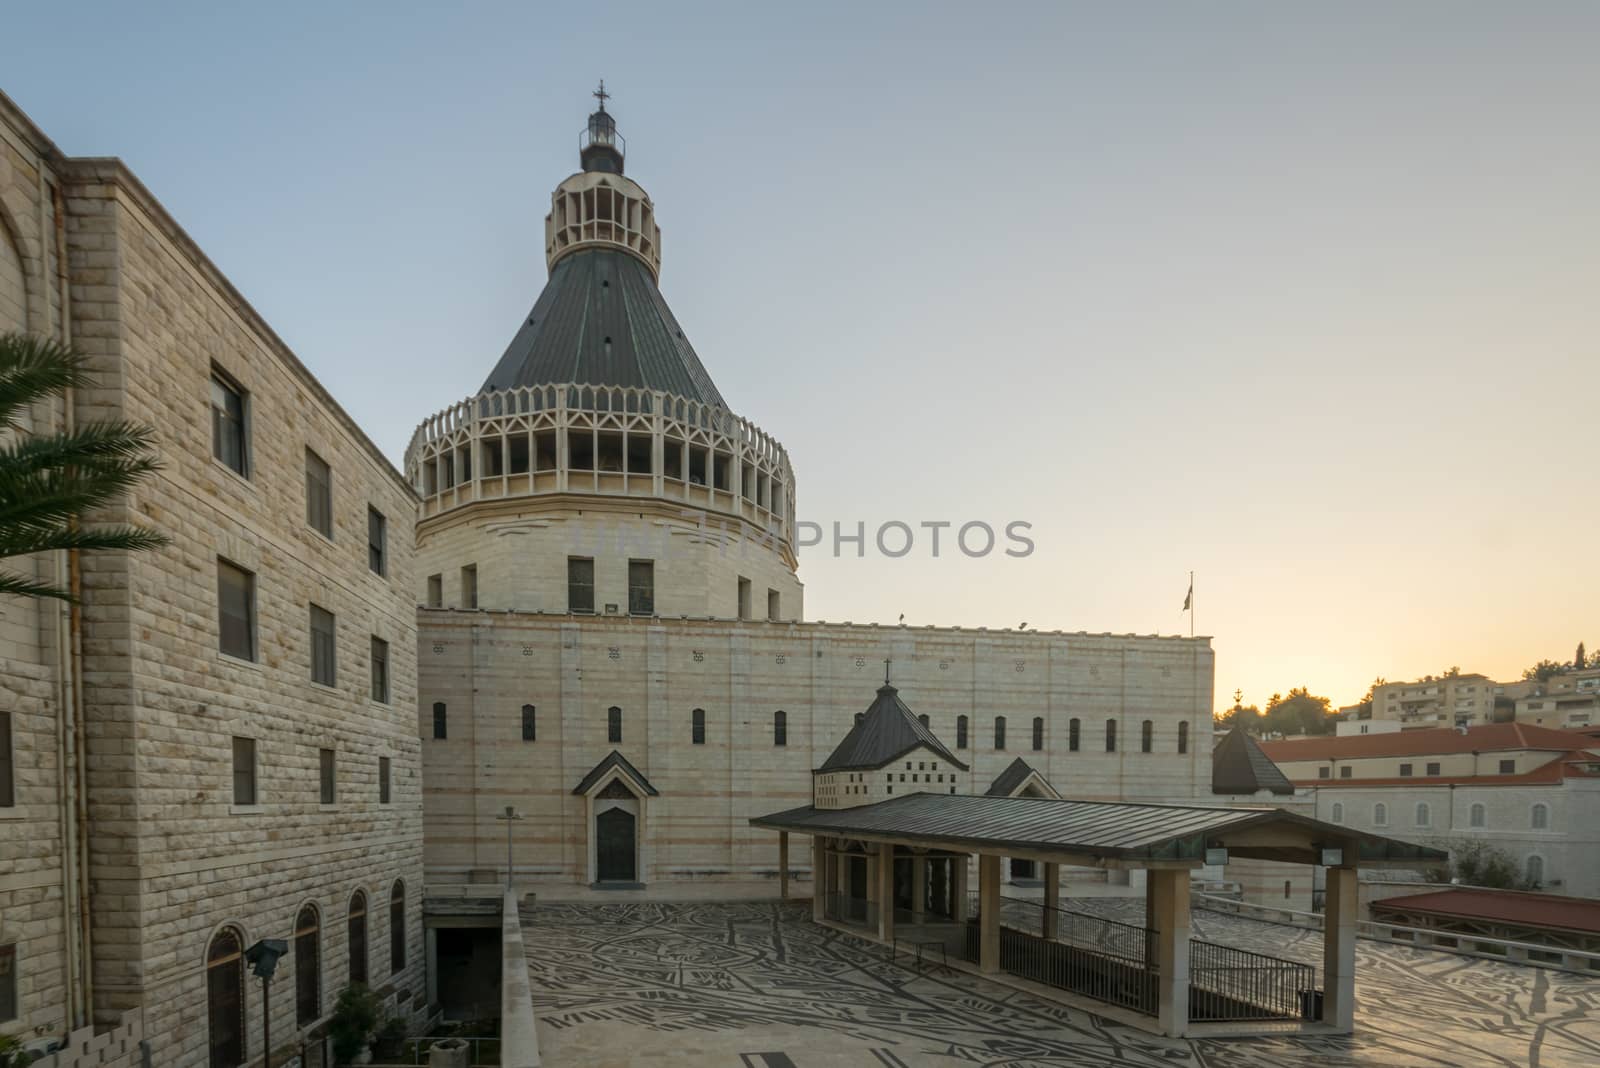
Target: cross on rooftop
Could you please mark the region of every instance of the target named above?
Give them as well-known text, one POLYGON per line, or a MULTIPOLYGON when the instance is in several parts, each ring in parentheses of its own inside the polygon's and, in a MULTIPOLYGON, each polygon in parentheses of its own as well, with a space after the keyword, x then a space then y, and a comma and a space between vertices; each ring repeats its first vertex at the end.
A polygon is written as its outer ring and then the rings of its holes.
POLYGON ((606 92, 603 79, 599 81, 599 87, 592 95, 598 99, 599 103, 599 110, 605 111, 605 102, 612 95, 606 92))

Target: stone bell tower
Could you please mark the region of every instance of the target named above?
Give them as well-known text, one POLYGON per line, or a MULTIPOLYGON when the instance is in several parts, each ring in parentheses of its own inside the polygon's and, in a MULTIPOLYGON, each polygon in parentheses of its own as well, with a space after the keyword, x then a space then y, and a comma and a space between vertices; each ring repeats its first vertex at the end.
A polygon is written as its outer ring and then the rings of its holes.
POLYGON ((581 169, 557 184, 544 225, 548 281, 478 392, 421 423, 406 451, 405 472, 422 499, 417 535, 419 594, 426 605, 553 613, 779 619, 802 619, 801 586, 796 574, 794 472, 780 442, 729 409, 660 292, 661 237, 653 203, 643 187, 624 174, 626 150, 602 83, 578 147, 581 169))

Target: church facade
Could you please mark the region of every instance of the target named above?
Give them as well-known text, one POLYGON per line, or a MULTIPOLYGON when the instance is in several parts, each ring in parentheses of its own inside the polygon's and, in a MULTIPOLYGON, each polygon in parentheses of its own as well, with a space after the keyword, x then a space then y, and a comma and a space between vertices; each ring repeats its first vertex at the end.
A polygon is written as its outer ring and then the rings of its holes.
MULTIPOLYGON (((417 529, 419 726, 424 752, 426 870, 434 881, 485 881, 505 875, 504 808, 517 808, 511 863, 521 883, 670 889, 696 880, 752 885, 777 878, 777 848, 748 819, 812 801, 813 775, 871 700, 888 660, 902 696, 958 759, 933 787, 982 794, 1019 756, 1065 796, 1181 802, 1210 796, 1213 659, 1208 639, 806 622, 796 564, 796 473, 780 442, 729 407, 660 292, 661 240, 653 201, 625 171, 622 141, 603 103, 590 118, 578 171, 556 186, 545 228, 549 281, 477 394, 422 423, 405 454, 406 474, 422 501, 417 529)), ((790 862, 804 876, 810 853, 800 849, 790 862)))

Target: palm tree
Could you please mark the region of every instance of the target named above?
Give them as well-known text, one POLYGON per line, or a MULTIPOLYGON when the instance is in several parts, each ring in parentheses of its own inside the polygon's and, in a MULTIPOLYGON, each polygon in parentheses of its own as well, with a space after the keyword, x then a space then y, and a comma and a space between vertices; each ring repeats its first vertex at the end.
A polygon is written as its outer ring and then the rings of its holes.
MULTIPOLYGON (((78 519, 89 510, 109 504, 159 466, 151 449, 154 433, 150 428, 123 421, 91 421, 64 432, 27 435, 19 420, 33 405, 65 389, 86 384, 90 375, 83 356, 54 341, 10 332, 0 335, 0 439, 13 432, 15 439, 0 446, 0 560, 61 549, 146 551, 167 544, 167 537, 153 530, 124 524, 81 529, 78 519)), ((0 568, 0 594, 73 600, 71 591, 0 568)))

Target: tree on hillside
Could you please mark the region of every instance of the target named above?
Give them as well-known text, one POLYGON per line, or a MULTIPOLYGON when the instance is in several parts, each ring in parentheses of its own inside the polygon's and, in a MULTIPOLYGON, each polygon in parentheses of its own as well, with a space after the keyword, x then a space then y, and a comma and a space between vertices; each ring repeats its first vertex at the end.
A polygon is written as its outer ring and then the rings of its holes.
POLYGON ((1460 667, 1456 665, 1452 665, 1443 673, 1441 677, 1446 679, 1459 677, 1461 673, 1460 667))
POLYGON ((1577 646, 1574 658, 1573 664, 1574 670, 1582 670, 1588 667, 1585 647, 1584 643, 1580 640, 1577 646))
MULTIPOLYGON (((150 529, 123 525, 81 527, 80 518, 95 508, 110 504, 158 467, 151 446, 153 430, 127 422, 86 422, 68 431, 32 435, 23 428, 23 416, 36 405, 69 388, 88 383, 88 371, 83 356, 53 341, 13 333, 0 335, 0 439, 11 433, 15 437, 0 447, 0 561, 38 553, 63 550, 149 550, 167 543, 164 535, 150 529)), ((70 590, 10 570, 0 569, 0 594, 72 600, 70 590)))
POLYGON ((1434 878, 1471 886, 1501 889, 1537 889, 1528 880, 1510 855, 1481 839, 1452 839, 1435 845, 1448 850, 1450 857, 1448 872, 1437 871, 1432 874, 1434 878))
POLYGON ((1376 689, 1387 684, 1386 678, 1380 676, 1375 678, 1363 697, 1357 705, 1357 720, 1367 720, 1373 718, 1374 710, 1374 697, 1376 689))
POLYGON ((1558 661, 1545 659, 1523 672, 1522 679, 1529 681, 1544 682, 1553 677, 1563 673, 1569 669, 1569 665, 1558 661))
POLYGON ((1310 695, 1307 687, 1291 689, 1287 697, 1275 693, 1268 703, 1263 716, 1263 728, 1269 732, 1285 734, 1325 734, 1333 732, 1335 720, 1332 715, 1331 703, 1328 698, 1310 695))

